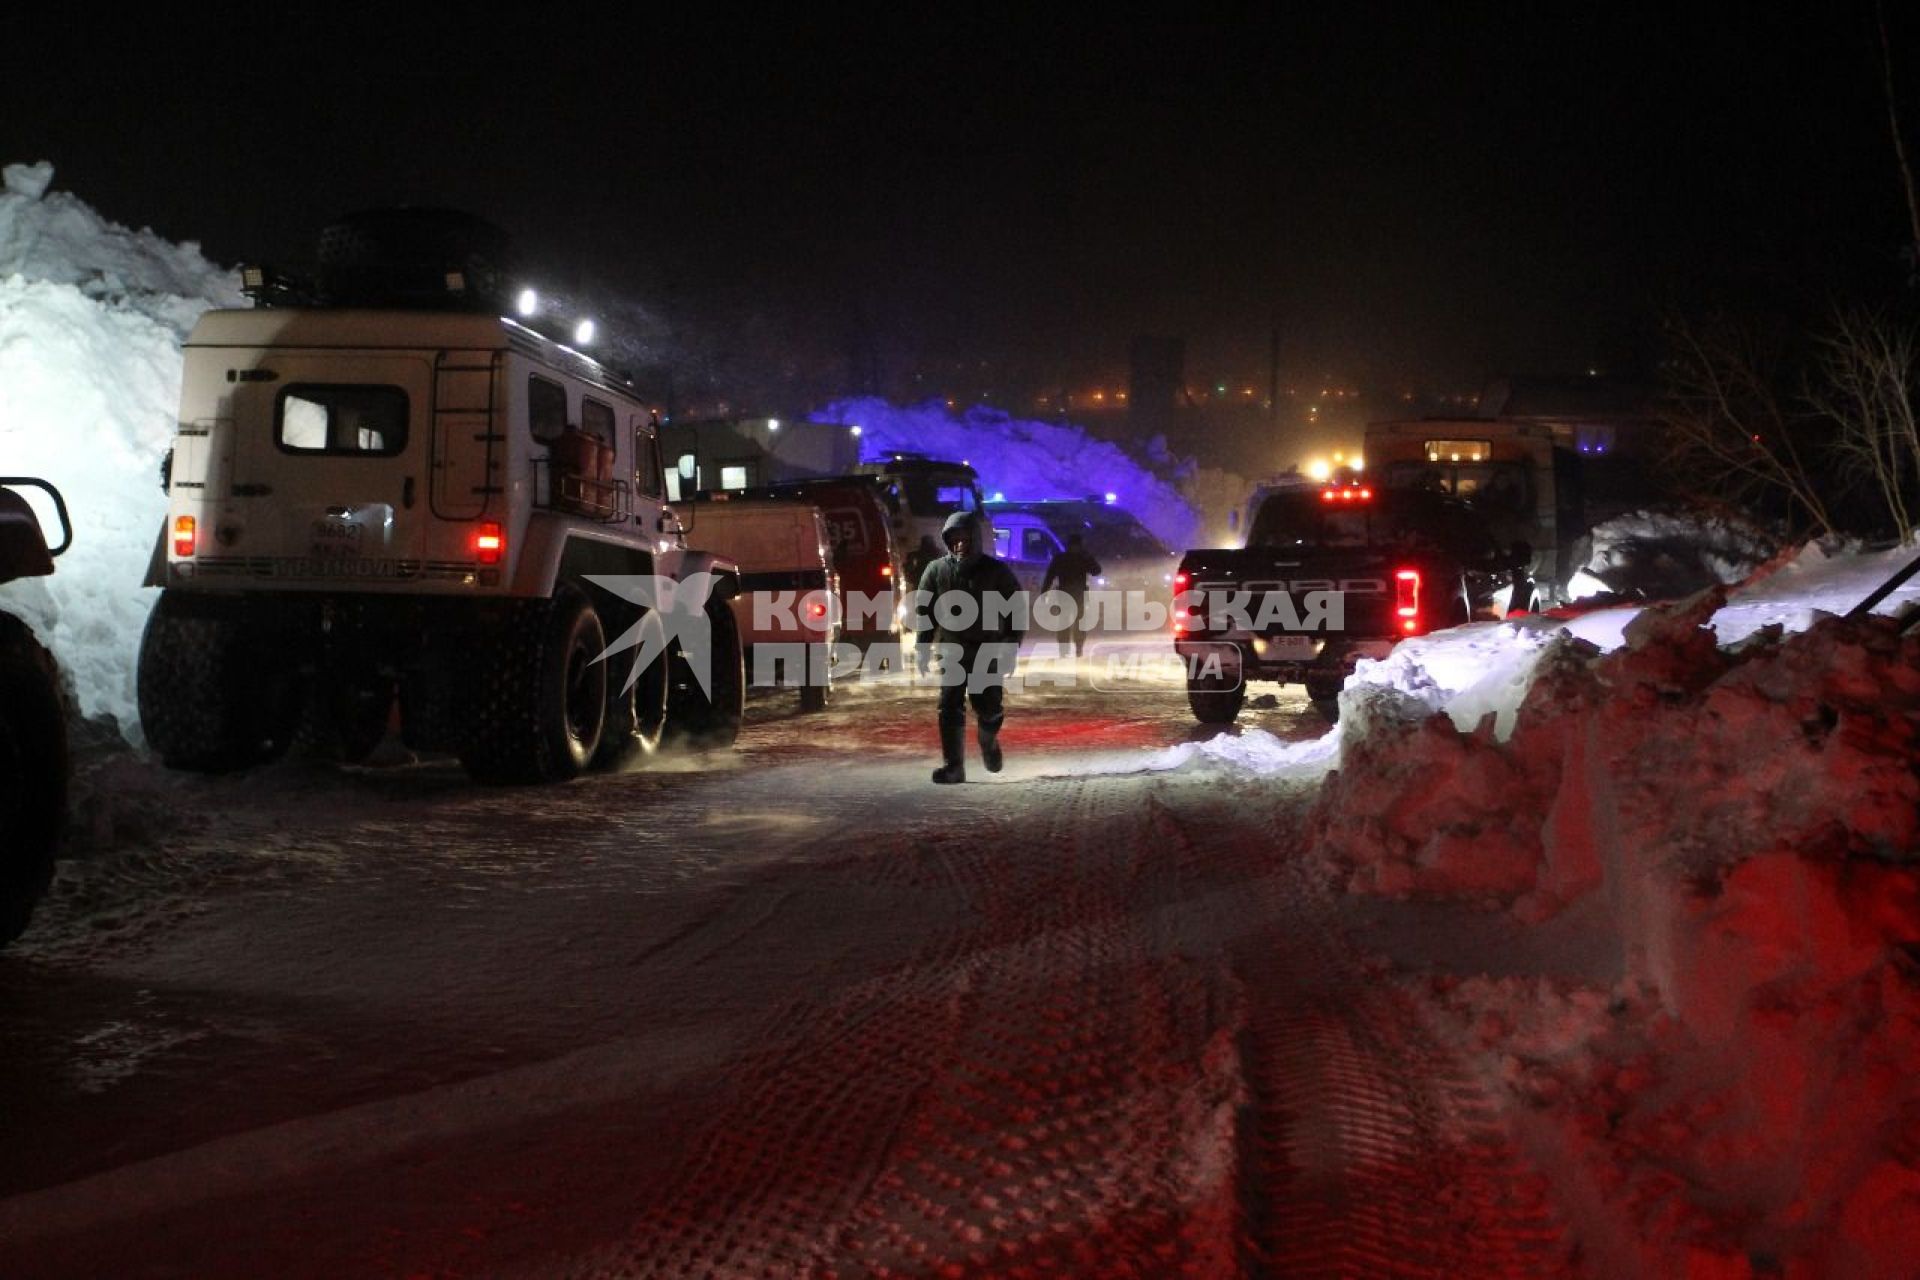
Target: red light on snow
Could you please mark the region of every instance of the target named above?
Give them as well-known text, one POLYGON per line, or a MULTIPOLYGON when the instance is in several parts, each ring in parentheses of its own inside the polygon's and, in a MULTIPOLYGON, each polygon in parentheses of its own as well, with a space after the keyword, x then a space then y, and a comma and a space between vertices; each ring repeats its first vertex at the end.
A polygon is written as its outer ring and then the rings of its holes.
POLYGON ((478 528, 473 537, 473 550, 478 562, 484 565, 494 565, 500 562, 504 551, 505 541, 501 525, 496 522, 483 522, 478 528))
POLYGON ((173 548, 175 555, 182 557, 190 557, 195 554, 197 542, 197 522, 195 517, 190 515, 176 516, 173 527, 173 548))

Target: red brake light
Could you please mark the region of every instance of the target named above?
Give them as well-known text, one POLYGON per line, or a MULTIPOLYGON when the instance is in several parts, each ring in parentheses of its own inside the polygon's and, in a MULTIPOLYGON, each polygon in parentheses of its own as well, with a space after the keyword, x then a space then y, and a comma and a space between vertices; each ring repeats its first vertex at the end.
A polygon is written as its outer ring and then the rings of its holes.
POLYGON ((478 562, 484 565, 499 564, 504 554, 505 542, 502 526, 497 522, 482 522, 473 535, 473 551, 478 562))
POLYGON ((883 564, 880 569, 880 573, 882 577, 892 577, 894 571, 892 565, 888 564, 883 564))
POLYGON ((1408 634, 1415 634, 1419 628, 1419 614, 1421 574, 1415 569, 1401 569, 1396 572, 1396 615, 1402 620, 1401 629, 1408 634))
POLYGON ((1190 575, 1183 571, 1175 573, 1173 580, 1173 587, 1176 594, 1186 590, 1191 580, 1190 575))
POLYGON ((195 517, 190 515, 176 516, 173 527, 173 547, 175 555, 182 557, 190 557, 195 554, 197 543, 197 522, 195 517))
POLYGON ((808 616, 816 620, 825 618, 827 614, 827 607, 823 602, 813 601, 808 604, 808 616))
POLYGON ((1322 490, 1322 502, 1332 502, 1335 498, 1335 491, 1330 489, 1322 490))

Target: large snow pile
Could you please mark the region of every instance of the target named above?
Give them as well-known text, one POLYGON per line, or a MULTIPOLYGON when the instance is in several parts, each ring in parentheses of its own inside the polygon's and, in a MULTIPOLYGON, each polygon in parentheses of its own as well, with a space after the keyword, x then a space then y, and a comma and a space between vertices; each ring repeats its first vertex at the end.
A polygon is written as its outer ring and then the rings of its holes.
MULTIPOLYGON (((1597 1017, 1594 992, 1555 992, 1515 980, 1449 991, 1523 1097, 1555 1118, 1564 1150, 1644 1242, 1646 1274, 1741 1274, 1776 1264, 1790 1274, 1903 1275, 1920 1253, 1920 690, 1920 640, 1883 613, 1853 621, 1836 616, 1915 552, 1832 559, 1810 548, 1733 592, 1721 586, 1674 607, 1465 629, 1410 646, 1361 673, 1344 695, 1343 758, 1315 804, 1316 842, 1347 885, 1364 892, 1487 899, 1535 922, 1597 894, 1626 980, 1597 1017), (1545 1049, 1520 1033, 1525 1025, 1558 1027, 1564 1043, 1545 1049)), ((1881 609, 1905 609, 1917 593, 1912 583, 1881 609)))
POLYGON ((916 407, 900 407, 882 399, 868 397, 838 401, 811 415, 814 421, 859 424, 868 459, 905 451, 972 464, 989 494, 1000 492, 1009 500, 1079 499, 1112 493, 1118 503, 1170 547, 1197 546, 1198 517, 1176 488, 1114 443, 1094 439, 1081 427, 1014 418, 1000 411, 977 405, 956 416, 939 401, 916 407))
POLYGON ((25 617, 70 673, 80 714, 112 717, 126 734, 135 727, 134 668, 138 642, 154 594, 140 586, 165 511, 156 468, 172 434, 181 374, 180 344, 196 318, 209 307, 242 305, 234 274, 206 261, 194 244, 179 245, 110 223, 71 194, 49 192, 52 165, 7 165, 0 200, 0 474, 39 476, 60 487, 73 517, 75 542, 52 578, 19 582, 0 589, 0 605, 25 617))
POLYGON ((1605 592, 1636 593, 1654 599, 1690 594, 1713 584, 1732 584, 1745 578, 1775 553, 1776 540, 1748 522, 1724 512, 1636 511, 1599 524, 1590 532, 1591 548, 1571 587, 1576 598, 1605 592))

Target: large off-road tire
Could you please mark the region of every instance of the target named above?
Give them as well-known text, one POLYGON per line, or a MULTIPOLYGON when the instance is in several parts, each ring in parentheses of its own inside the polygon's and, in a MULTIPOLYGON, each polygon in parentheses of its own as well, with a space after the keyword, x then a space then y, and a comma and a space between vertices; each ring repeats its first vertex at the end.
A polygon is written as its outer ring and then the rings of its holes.
POLYGON ((575 586, 562 586, 551 599, 519 605, 496 629, 487 648, 473 656, 474 709, 469 738, 460 758, 474 779, 490 784, 557 782, 573 778, 589 767, 599 747, 606 721, 608 666, 599 660, 607 645, 600 618, 585 594, 575 586))
POLYGON ((638 624, 638 642, 607 660, 608 712, 600 746, 593 762, 595 768, 612 768, 628 760, 651 755, 660 745, 667 730, 669 710, 670 661, 663 638, 663 629, 655 614, 629 607, 610 607, 603 614, 603 626, 612 642, 638 624), (635 664, 645 649, 656 654, 629 687, 635 664))
POLYGON ((20 620, 0 613, 0 946, 13 939, 26 927, 34 906, 50 882, 56 848, 66 821, 68 762, 65 710, 57 667, 20 620))
POLYGON ((675 657, 668 715, 669 735, 677 742, 704 749, 730 748, 738 737, 744 715, 746 675, 743 650, 734 613, 726 600, 710 601, 706 609, 711 628, 713 650, 711 660, 709 690, 702 690, 683 658, 675 657))
POLYGON ((163 590, 143 633, 137 668, 137 700, 143 734, 168 767, 204 772, 224 772, 263 763, 283 754, 291 742, 299 716, 301 689, 297 656, 274 644, 268 634, 228 609, 225 601, 204 601, 163 590))

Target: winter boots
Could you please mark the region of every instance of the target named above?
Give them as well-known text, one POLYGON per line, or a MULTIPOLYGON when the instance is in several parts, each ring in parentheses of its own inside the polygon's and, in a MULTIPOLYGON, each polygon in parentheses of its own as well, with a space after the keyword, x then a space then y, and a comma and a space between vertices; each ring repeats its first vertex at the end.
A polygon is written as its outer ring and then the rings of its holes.
POLYGON ((978 738, 980 749, 986 769, 990 773, 996 774, 1001 771, 1003 763, 1003 754, 998 744, 998 729, 990 730, 983 727, 979 730, 978 738))
MULTIPOLYGON (((943 766, 933 771, 931 777, 933 782, 939 784, 957 784, 965 781, 964 758, 964 725, 949 725, 943 724, 939 727, 944 761, 943 766)), ((997 768, 997 752, 994 764, 989 764, 990 769, 997 768)))

